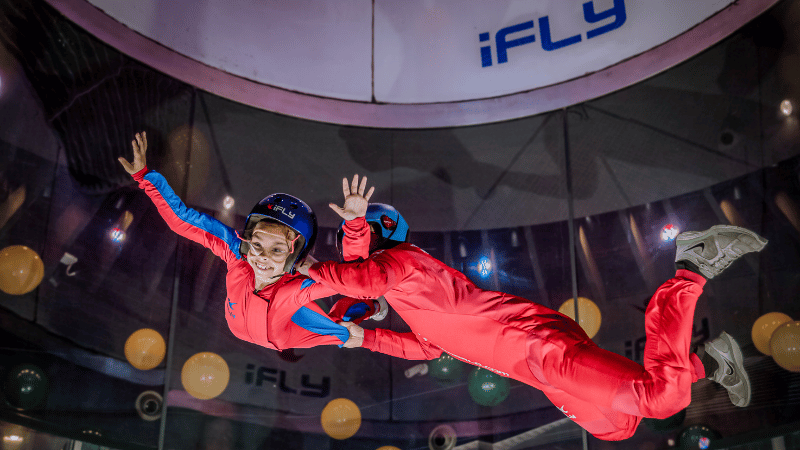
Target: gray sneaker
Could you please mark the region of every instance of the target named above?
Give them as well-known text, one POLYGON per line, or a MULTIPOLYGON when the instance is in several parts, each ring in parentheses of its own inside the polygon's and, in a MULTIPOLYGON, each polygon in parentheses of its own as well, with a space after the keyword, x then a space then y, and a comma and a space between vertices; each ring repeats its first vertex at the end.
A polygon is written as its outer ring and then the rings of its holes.
POLYGON ((731 263, 746 253, 761 251, 767 243, 766 239, 747 229, 730 225, 716 225, 705 231, 699 232, 690 231, 679 234, 676 239, 677 249, 675 263, 684 263, 691 270, 695 271, 710 279, 724 271, 731 263))
POLYGON ((373 315, 368 318, 376 321, 382 321, 387 316, 389 308, 387 302, 383 296, 380 296, 378 299, 374 300, 378 305, 377 311, 373 315))
POLYGON ((751 394, 751 387, 748 375, 745 369, 740 348, 735 339, 726 332, 722 332, 720 336, 715 339, 704 344, 706 353, 717 361, 719 368, 708 378, 720 384, 727 390, 731 402, 738 407, 745 407, 750 404, 751 394))

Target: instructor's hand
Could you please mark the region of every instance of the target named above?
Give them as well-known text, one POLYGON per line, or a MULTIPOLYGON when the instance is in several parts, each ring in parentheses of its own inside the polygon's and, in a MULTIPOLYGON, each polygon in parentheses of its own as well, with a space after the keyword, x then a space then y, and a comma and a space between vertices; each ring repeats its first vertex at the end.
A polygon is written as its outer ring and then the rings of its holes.
POLYGON ((363 343, 364 339, 364 329, 358 325, 351 322, 340 322, 340 326, 341 325, 347 328, 350 334, 349 339, 342 345, 346 348, 354 348, 361 347, 363 343))
POLYGON ((127 172, 132 175, 143 169, 146 165, 146 159, 147 141, 145 132, 135 134, 135 140, 132 141, 133 153, 133 162, 129 162, 123 157, 119 157, 118 159, 126 171, 127 172))
POLYGON ((367 176, 363 177, 359 186, 358 177, 357 173, 353 178, 352 182, 348 183, 347 177, 343 179, 343 193, 345 198, 343 207, 340 207, 333 203, 328 204, 330 208, 345 220, 352 220, 356 218, 365 216, 369 202, 368 202, 374 191, 374 185, 365 195, 365 191, 367 180, 367 176))

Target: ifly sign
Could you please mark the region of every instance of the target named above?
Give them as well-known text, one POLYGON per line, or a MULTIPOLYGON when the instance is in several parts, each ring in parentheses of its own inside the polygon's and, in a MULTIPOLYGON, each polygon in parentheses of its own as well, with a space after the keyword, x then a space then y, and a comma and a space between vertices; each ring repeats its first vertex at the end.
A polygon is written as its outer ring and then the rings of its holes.
MULTIPOLYGON (((612 8, 597 11, 593 0, 582 4, 582 15, 587 27, 586 32, 565 37, 559 37, 558 30, 551 29, 550 17, 546 15, 538 18, 539 43, 545 51, 554 51, 581 43, 584 38, 588 40, 619 29, 626 21, 626 13, 624 0, 614 0, 612 8)), ((537 42, 536 37, 534 19, 507 26, 495 32, 493 42, 491 32, 481 32, 478 37, 480 42, 488 42, 490 45, 485 45, 480 48, 480 59, 482 67, 490 67, 494 63, 501 64, 509 62, 508 50, 514 48, 537 42), (491 44, 494 44, 494 53, 491 44)))
POLYGON ((588 92, 614 85, 616 79, 637 79, 665 68, 645 57, 640 64, 621 64, 651 51, 668 52, 670 61, 683 60, 716 41, 716 33, 725 27, 728 13, 712 18, 732 4, 735 0, 490 0, 375 0, 376 9, 375 22, 374 94, 377 100, 390 103, 427 103, 485 99, 525 92, 573 80, 616 66, 613 72, 595 78, 599 83, 578 84, 569 92, 577 98, 594 95, 588 92), (688 32, 694 35, 687 44, 662 46, 688 32))

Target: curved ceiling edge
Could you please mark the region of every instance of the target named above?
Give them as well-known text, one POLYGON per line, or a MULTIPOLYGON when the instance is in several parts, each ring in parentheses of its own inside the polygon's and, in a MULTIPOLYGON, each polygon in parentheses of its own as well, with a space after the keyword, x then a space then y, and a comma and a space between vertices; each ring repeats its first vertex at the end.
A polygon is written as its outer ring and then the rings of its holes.
POLYGON ((261 109, 294 117, 333 124, 386 128, 431 128, 474 125, 515 119, 558 109, 599 97, 639 82, 688 59, 723 39, 774 5, 779 0, 753 0, 735 3, 695 27, 660 46, 603 70, 559 84, 501 97, 459 102, 423 104, 386 104, 359 102, 320 97, 286 90, 252 81, 209 66, 187 57, 141 35, 118 22, 85 0, 46 0, 52 7, 102 41, 129 56, 174 78, 216 95, 261 109))

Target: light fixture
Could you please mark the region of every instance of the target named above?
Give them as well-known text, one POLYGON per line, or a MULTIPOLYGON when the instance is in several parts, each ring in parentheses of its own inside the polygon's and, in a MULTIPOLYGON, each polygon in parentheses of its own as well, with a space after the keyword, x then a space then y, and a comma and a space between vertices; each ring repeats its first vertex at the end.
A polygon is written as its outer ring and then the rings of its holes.
POLYGON ((125 232, 121 229, 117 227, 116 227, 111 230, 110 235, 112 242, 119 243, 123 242, 125 239, 125 232))
POLYGON ((511 238, 511 246, 515 248, 520 246, 519 245, 519 239, 516 230, 512 230, 510 238, 511 238))
POLYGON ((793 110, 793 105, 791 101, 787 99, 784 99, 780 104, 780 109, 781 113, 785 116, 789 116, 792 114, 793 110))
POLYGON ((479 271, 481 276, 485 278, 491 273, 492 267, 491 262, 489 258, 484 256, 479 259, 478 265, 479 271))
POLYGON ((662 228, 661 233, 661 237, 662 241, 667 242, 674 240, 677 235, 678 235, 680 230, 672 224, 667 224, 662 228))
POLYGON ((223 207, 227 210, 229 210, 234 207, 235 201, 230 195, 228 195, 224 198, 223 203, 223 207))

